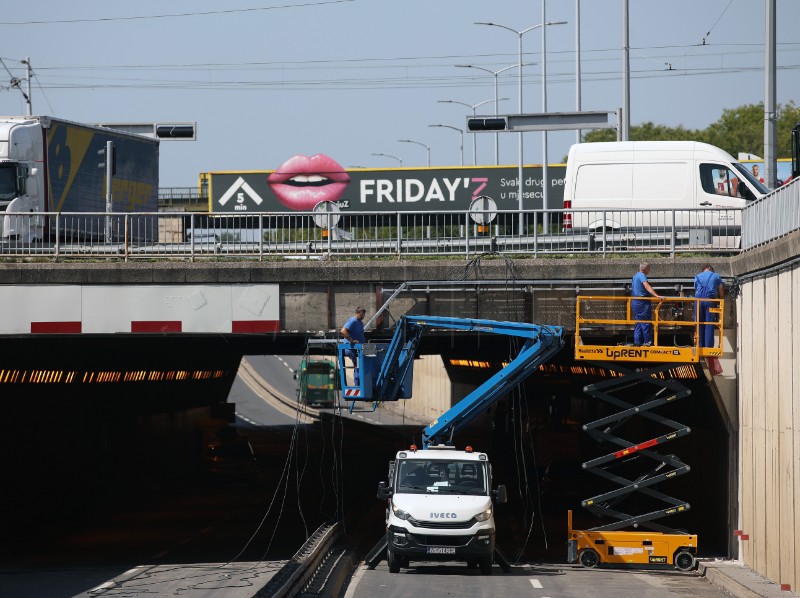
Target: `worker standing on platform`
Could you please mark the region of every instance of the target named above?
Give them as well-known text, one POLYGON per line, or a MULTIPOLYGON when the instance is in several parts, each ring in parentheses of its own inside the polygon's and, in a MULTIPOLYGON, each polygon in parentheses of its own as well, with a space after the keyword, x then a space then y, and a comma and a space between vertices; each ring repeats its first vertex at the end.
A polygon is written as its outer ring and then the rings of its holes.
MULTIPOLYGON (((341 329, 341 335, 352 344, 360 344, 365 342, 364 326, 363 321, 366 311, 364 307, 360 306, 355 309, 355 315, 349 318, 341 329)), ((360 381, 358 362, 358 351, 355 349, 349 349, 344 352, 353 361, 354 371, 354 379, 355 385, 359 385, 360 381)))
MULTIPOLYGON (((701 272, 694 277, 695 298, 702 298, 721 299, 724 294, 724 286, 721 277, 715 273, 713 268, 710 264, 706 264, 701 272)), ((699 324, 698 347, 715 347, 714 335, 716 326, 709 324, 699 324)), ((714 306, 716 302, 706 301, 698 301, 696 321, 702 322, 717 322, 717 316, 708 310, 714 306)))
POLYGON ((651 296, 661 301, 663 299, 651 286, 648 281, 647 276, 651 270, 648 262, 642 262, 639 267, 639 271, 633 276, 631 293, 633 298, 631 301, 631 310, 635 320, 639 320, 643 322, 637 322, 634 329, 634 344, 637 346, 652 346, 654 337, 653 332, 653 324, 649 322, 644 322, 652 320, 652 305, 650 299, 641 299, 651 296))

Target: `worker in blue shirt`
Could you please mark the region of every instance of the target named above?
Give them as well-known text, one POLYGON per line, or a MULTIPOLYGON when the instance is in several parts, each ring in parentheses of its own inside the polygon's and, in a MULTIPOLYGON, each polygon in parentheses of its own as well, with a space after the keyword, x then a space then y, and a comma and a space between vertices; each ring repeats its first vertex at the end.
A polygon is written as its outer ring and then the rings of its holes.
MULTIPOLYGON (((722 299, 724 294, 724 286, 721 277, 716 273, 711 265, 707 264, 700 273, 694 277, 695 297, 701 298, 722 299)), ((699 331, 698 347, 715 347, 715 325, 709 324, 700 324, 699 331)), ((708 310, 716 306, 716 302, 704 301, 698 301, 696 320, 700 322, 717 322, 717 315, 708 310)))
MULTIPOLYGON (((355 315, 348 319, 340 331, 342 336, 346 340, 353 344, 365 343, 364 326, 363 321, 366 311, 364 307, 360 306, 355 309, 355 315)), ((354 381, 356 386, 360 384, 360 378, 357 358, 359 352, 355 349, 346 349, 345 354, 352 360, 354 367, 354 381)))
POLYGON ((642 262, 639 267, 639 271, 633 276, 631 293, 633 298, 631 301, 631 310, 635 320, 641 320, 641 322, 637 322, 634 329, 634 344, 638 346, 652 346, 653 342, 653 327, 652 323, 646 322, 652 320, 652 302, 648 299, 641 299, 651 296, 661 301, 664 298, 657 294, 648 282, 647 275, 650 271, 650 267, 648 262, 642 262))

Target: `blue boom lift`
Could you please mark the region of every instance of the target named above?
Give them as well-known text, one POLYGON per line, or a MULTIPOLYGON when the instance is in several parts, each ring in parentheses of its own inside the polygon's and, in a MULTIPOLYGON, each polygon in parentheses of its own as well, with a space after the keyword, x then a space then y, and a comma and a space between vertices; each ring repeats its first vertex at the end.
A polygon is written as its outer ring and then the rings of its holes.
POLYGON ((507 365, 437 419, 426 427, 422 435, 423 449, 432 444, 451 444, 454 433, 461 429, 523 381, 563 347, 563 327, 516 322, 434 316, 402 316, 389 344, 366 343, 362 345, 346 342, 338 344, 342 398, 349 402, 351 412, 358 402, 372 402, 374 408, 381 402, 411 398, 414 358, 425 330, 446 330, 497 334, 525 339, 517 355, 507 365), (351 363, 351 358, 346 356, 355 354, 356 363, 349 367, 345 364, 351 363))

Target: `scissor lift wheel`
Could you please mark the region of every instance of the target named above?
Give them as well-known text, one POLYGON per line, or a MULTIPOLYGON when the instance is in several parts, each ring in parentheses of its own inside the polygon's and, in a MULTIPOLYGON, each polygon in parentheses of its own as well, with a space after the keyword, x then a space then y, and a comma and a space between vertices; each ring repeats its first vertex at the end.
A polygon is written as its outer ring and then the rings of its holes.
POLYGON ((686 550, 681 550, 674 556, 674 566, 681 571, 690 571, 694 569, 696 565, 696 560, 693 554, 686 550))
POLYGON ((579 555, 579 561, 581 565, 587 568, 593 568, 599 564, 600 560, 599 554, 593 549, 589 548, 581 551, 579 555))

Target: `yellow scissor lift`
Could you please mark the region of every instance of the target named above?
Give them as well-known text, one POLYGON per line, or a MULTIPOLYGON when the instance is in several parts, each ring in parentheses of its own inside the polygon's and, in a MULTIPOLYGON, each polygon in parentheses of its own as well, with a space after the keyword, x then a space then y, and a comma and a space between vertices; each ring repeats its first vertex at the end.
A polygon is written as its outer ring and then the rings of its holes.
POLYGON ((653 301, 654 345, 640 347, 627 343, 612 343, 623 333, 630 336, 637 321, 632 316, 630 297, 596 296, 577 297, 575 352, 575 360, 613 362, 605 365, 612 371, 612 378, 584 387, 586 393, 618 409, 615 413, 583 425, 584 430, 598 442, 613 445, 619 449, 582 464, 584 469, 620 487, 583 500, 581 505, 595 515, 610 517, 616 521, 585 530, 574 530, 572 524, 572 512, 568 511, 568 560, 590 568, 604 563, 614 565, 671 566, 686 571, 695 567, 698 542, 697 536, 661 525, 654 520, 689 510, 690 504, 656 490, 654 486, 689 472, 690 467, 675 456, 661 454, 654 448, 690 433, 689 427, 655 413, 654 409, 690 395, 691 391, 669 375, 669 371, 683 364, 698 363, 702 357, 715 358, 721 356, 724 302, 720 299, 672 298, 653 301), (634 442, 618 437, 619 429, 632 417, 641 417, 665 428, 665 433, 653 438, 634 442), (617 505, 635 493, 646 496, 651 502, 663 503, 663 507, 636 515, 625 512, 617 505), (614 471, 635 459, 651 459, 650 468, 641 468, 633 479, 614 471), (697 322, 695 316, 700 301, 713 302, 709 310, 718 320, 710 323, 697 322), (715 347, 699 347, 701 325, 714 327, 715 347), (625 367, 620 364, 634 362, 634 367, 625 367))

